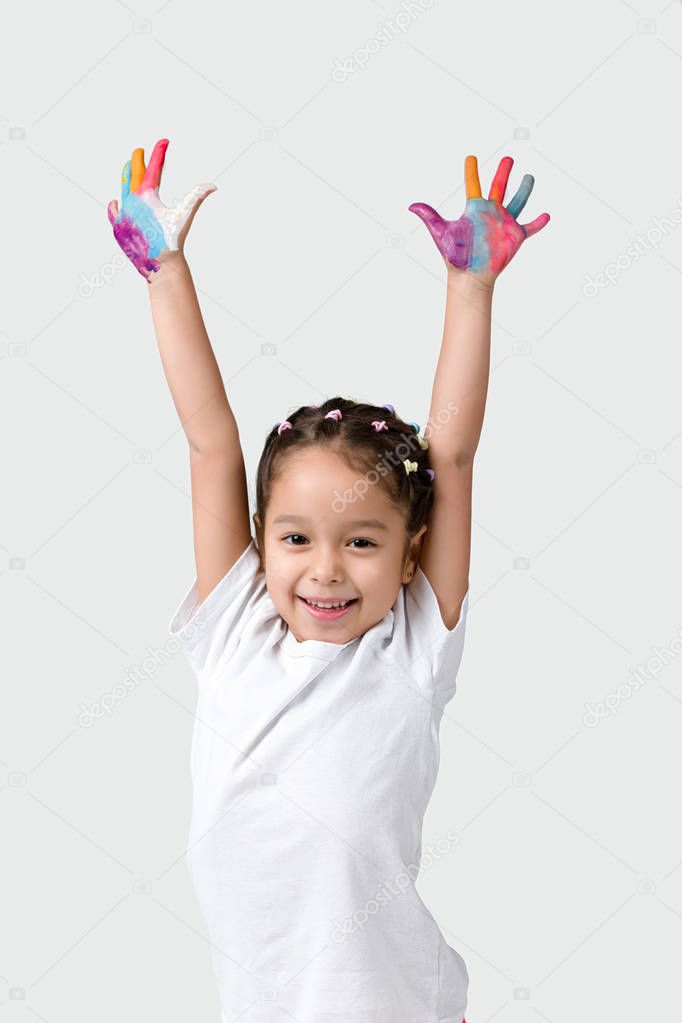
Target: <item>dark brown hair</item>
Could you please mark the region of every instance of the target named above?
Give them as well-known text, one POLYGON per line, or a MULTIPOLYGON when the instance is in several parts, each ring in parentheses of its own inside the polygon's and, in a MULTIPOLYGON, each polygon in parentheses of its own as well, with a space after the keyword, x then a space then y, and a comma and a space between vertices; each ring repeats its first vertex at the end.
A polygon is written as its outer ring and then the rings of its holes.
MULTIPOLYGON (((281 471, 288 455, 318 446, 325 447, 343 459, 347 465, 361 476, 367 476, 366 487, 377 485, 382 487, 395 507, 405 513, 406 545, 428 519, 433 503, 433 484, 427 471, 430 467, 427 450, 422 449, 417 436, 418 424, 407 423, 387 408, 337 396, 327 400, 319 406, 302 406, 285 418, 292 425, 278 434, 278 424, 274 425, 267 437, 257 470, 256 491, 256 510, 263 526, 273 483, 281 471), (326 414, 335 409, 340 409, 342 419, 325 418, 326 414), (406 472, 405 459, 417 463, 417 471, 406 472), (374 420, 385 421, 387 430, 376 430, 372 424, 374 420)), ((364 493, 359 490, 357 499, 364 493)))

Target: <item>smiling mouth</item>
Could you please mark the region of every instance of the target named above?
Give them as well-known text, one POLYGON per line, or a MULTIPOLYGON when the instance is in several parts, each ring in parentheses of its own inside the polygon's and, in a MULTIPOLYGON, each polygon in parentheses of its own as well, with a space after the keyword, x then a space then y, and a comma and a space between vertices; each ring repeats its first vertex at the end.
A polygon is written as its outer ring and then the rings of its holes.
POLYGON ((345 599, 333 598, 309 598, 299 594, 297 596, 309 605, 321 607, 324 609, 336 608, 338 606, 342 607, 355 602, 359 598, 349 598, 345 599))
POLYGON ((334 620, 339 618, 346 614, 353 605, 358 602, 358 598, 352 598, 347 601, 327 601, 313 602, 297 594, 297 599, 300 599, 304 605, 308 613, 318 620, 334 620))

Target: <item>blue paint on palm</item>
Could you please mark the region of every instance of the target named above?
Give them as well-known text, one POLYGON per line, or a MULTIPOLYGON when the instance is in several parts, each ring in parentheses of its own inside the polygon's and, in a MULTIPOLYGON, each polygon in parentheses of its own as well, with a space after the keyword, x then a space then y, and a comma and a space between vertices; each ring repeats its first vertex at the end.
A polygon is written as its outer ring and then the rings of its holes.
POLYGON ((483 215, 489 206, 489 201, 481 198, 471 198, 466 201, 464 219, 468 219, 471 223, 472 244, 470 252, 470 261, 466 268, 474 272, 482 272, 487 269, 490 263, 490 250, 487 231, 483 215))
POLYGON ((154 260, 166 247, 165 237, 161 225, 150 206, 135 192, 130 191, 131 173, 131 161, 127 161, 122 170, 122 179, 121 202, 117 224, 126 218, 130 223, 129 230, 138 231, 146 240, 148 247, 147 257, 154 260))
POLYGON ((124 199, 120 215, 132 221, 136 228, 145 238, 148 244, 148 258, 156 258, 166 247, 165 237, 161 226, 152 209, 135 193, 130 192, 124 199))

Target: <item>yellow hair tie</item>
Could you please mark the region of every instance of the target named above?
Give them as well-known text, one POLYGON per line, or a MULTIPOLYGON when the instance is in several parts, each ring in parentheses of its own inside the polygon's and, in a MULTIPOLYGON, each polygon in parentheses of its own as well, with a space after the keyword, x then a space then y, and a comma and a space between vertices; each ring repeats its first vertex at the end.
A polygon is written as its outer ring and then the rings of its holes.
POLYGON ((418 468, 418 463, 413 461, 409 461, 408 459, 404 459, 403 463, 405 467, 406 474, 409 474, 411 472, 416 472, 418 468))

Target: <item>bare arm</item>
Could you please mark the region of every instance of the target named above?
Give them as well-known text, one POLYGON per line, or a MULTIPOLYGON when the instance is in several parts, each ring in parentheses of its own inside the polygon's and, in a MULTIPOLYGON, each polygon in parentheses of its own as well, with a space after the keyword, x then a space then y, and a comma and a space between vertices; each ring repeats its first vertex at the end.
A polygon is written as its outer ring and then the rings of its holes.
POLYGON ((200 603, 232 566, 251 540, 246 473, 237 424, 228 400, 218 365, 207 334, 189 267, 181 252, 163 260, 159 271, 150 278, 148 288, 155 331, 163 368, 177 413, 189 443, 193 513, 194 551, 200 603))
POLYGON ((468 584, 470 563, 473 460, 481 433, 488 386, 493 288, 497 277, 509 263, 525 239, 541 230, 550 219, 546 212, 525 225, 516 219, 528 200, 535 180, 528 173, 506 207, 503 203, 513 159, 505 157, 499 162, 487 200, 482 197, 476 157, 470 154, 465 161, 466 206, 464 215, 455 221, 445 221, 432 207, 418 202, 410 207, 424 222, 446 263, 448 280, 443 339, 433 387, 428 438, 430 459, 435 472, 433 513, 422 545, 421 566, 436 594, 445 626, 451 630, 457 623, 468 584), (456 408, 456 414, 446 417, 443 413, 456 408))
POLYGON ((444 328, 431 399, 430 420, 435 425, 428 438, 431 458, 441 460, 446 458, 460 468, 471 468, 481 433, 487 395, 490 359, 491 323, 494 283, 484 283, 474 276, 448 270, 444 328), (444 411, 454 405, 457 411, 440 426, 444 411))
POLYGON ((493 286, 478 282, 475 277, 453 271, 448 273, 444 329, 433 387, 429 423, 440 424, 444 418, 443 410, 457 409, 442 425, 435 425, 428 437, 430 461, 434 470, 434 507, 422 547, 421 566, 438 597, 444 624, 450 629, 457 623, 468 582, 470 566, 473 473, 473 462, 482 427, 488 387, 493 286))

